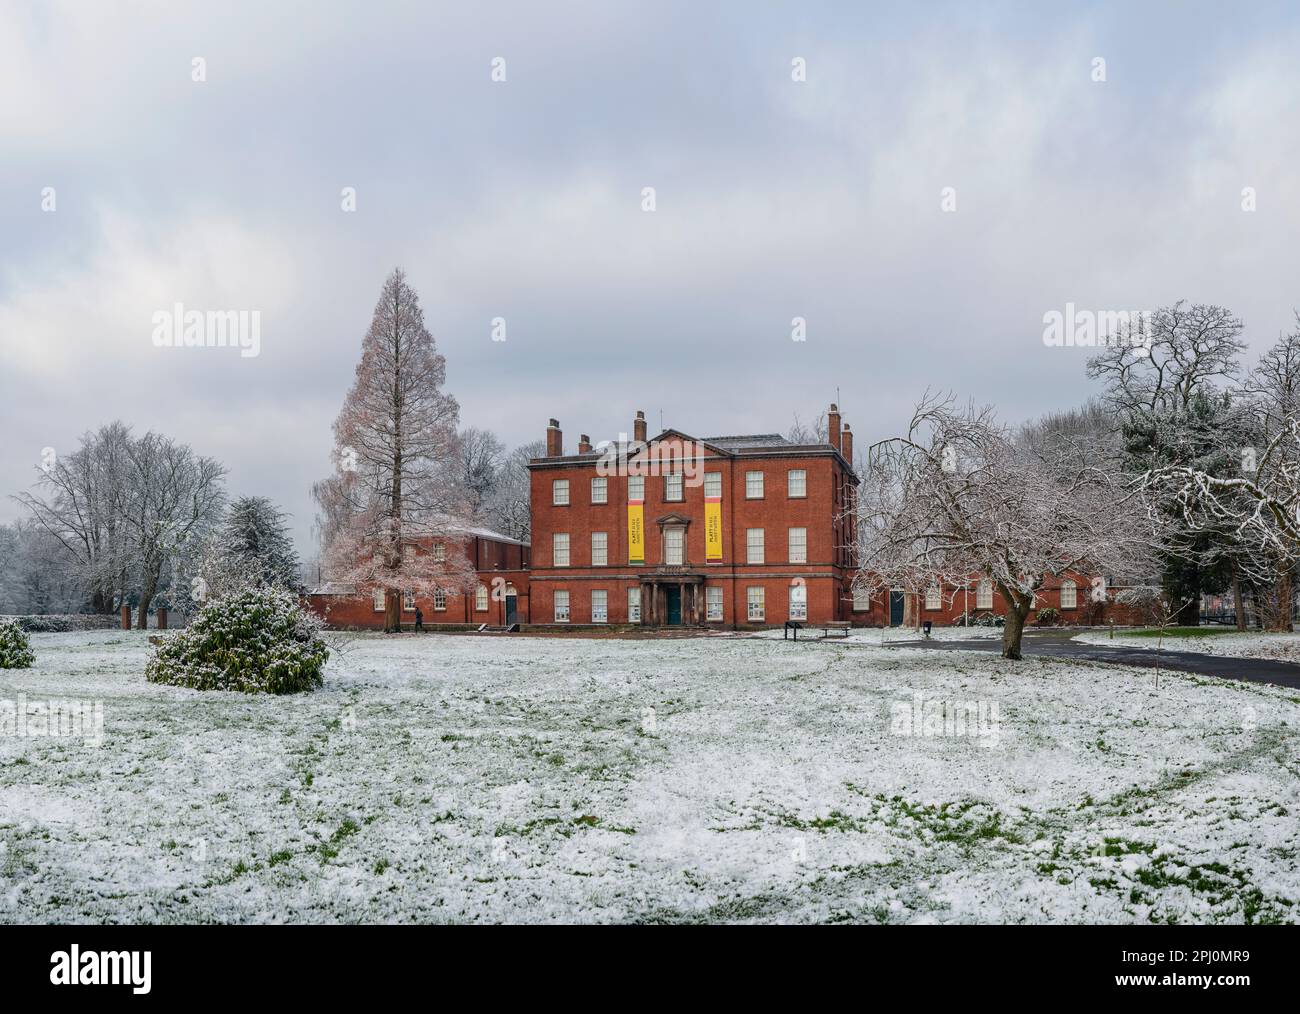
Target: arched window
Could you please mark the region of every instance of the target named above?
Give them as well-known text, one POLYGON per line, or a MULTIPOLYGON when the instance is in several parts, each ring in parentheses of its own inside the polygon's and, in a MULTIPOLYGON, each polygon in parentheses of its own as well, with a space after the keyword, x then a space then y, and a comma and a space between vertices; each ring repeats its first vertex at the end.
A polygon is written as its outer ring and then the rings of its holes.
POLYGON ((475 607, 476 611, 486 611, 488 608, 488 590, 486 584, 480 584, 477 588, 475 596, 475 607))
POLYGON ((977 586, 976 603, 976 608, 982 610, 991 610, 993 607, 993 582, 988 578, 982 578, 977 586))
POLYGON ((1077 587, 1075 582, 1071 579, 1067 579, 1062 582, 1060 592, 1060 601, 1062 609, 1073 609, 1077 608, 1077 587))
POLYGON ((790 585, 789 602, 789 620, 807 620, 807 586, 801 582, 790 585))

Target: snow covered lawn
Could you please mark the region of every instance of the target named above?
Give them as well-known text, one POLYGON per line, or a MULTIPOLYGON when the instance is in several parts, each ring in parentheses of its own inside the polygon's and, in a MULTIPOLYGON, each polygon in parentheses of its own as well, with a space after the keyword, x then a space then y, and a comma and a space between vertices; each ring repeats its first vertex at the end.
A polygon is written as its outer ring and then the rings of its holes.
POLYGON ((104 736, 98 747, 73 738, 0 736, 0 921, 951 921, 1250 922, 1299 920, 1300 698, 1277 687, 1216 681, 1142 671, 1040 658, 1011 664, 991 654, 738 638, 639 640, 424 635, 361 635, 326 667, 324 691, 274 699, 150 685, 141 677, 148 647, 139 631, 33 635, 37 667, 0 673, 0 701, 70 699, 104 702, 104 736), (937 701, 969 703, 976 720, 934 727, 937 701))
POLYGON ((1228 657, 1270 659, 1291 662, 1300 662, 1300 633, 1227 632, 1198 636, 1167 636, 1163 638, 1126 636, 1118 631, 1112 640, 1106 631, 1096 630, 1078 635, 1073 639, 1085 643, 1156 649, 1158 644, 1162 650, 1198 652, 1228 657))

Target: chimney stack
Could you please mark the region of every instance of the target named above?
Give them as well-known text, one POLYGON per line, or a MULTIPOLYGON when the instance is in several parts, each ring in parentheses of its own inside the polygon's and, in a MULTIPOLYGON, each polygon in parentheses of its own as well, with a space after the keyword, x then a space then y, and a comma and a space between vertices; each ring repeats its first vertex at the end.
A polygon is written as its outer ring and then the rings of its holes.
POLYGON ((635 442, 644 444, 647 440, 646 423, 644 412, 643 410, 637 410, 634 422, 634 429, 633 438, 635 442))
POLYGON ((584 454, 589 453, 592 449, 589 435, 585 434, 581 434, 579 439, 578 448, 578 454, 584 454))
POLYGON ((841 451, 841 417, 836 403, 831 403, 828 414, 828 438, 829 442, 837 451, 841 451))
POLYGON ((547 457, 561 457, 563 453, 562 431, 559 428, 559 422, 555 419, 550 419, 546 435, 547 457))
POLYGON ((853 457, 853 436, 849 424, 845 423, 842 428, 841 441, 841 453, 851 468, 855 467, 853 457))

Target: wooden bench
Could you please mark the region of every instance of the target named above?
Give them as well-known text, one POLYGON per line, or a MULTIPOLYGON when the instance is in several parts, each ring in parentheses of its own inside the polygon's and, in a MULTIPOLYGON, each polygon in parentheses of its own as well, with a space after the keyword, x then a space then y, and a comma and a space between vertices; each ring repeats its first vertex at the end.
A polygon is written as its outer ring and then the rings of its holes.
POLYGON ((851 626, 849 621, 828 621, 820 625, 823 630, 822 639, 835 636, 848 638, 850 632, 851 626))

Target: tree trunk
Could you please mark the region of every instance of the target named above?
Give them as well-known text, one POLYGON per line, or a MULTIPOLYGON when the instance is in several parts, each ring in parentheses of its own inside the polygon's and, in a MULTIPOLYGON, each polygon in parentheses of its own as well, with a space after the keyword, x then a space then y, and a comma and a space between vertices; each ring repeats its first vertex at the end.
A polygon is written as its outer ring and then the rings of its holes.
POLYGON ((1236 629, 1240 632, 1245 632, 1247 628, 1245 606, 1242 595, 1240 575, 1235 561, 1232 566, 1232 587, 1234 602, 1236 629))
POLYGON ((1293 609, 1293 584, 1292 575, 1288 566, 1279 570, 1275 591, 1275 605, 1271 628, 1277 631, 1291 631, 1293 627, 1292 615, 1293 609))
POLYGON ((1004 629, 1002 658, 1017 660, 1022 658, 1021 646, 1025 622, 1031 607, 1028 601, 1021 603, 1010 599, 1004 629))
POLYGON ((400 632, 400 593, 388 587, 385 591, 385 633, 400 632))
POLYGON ((142 592, 138 605, 138 618, 137 629, 148 629, 148 613, 152 595, 151 591, 148 593, 142 592))

